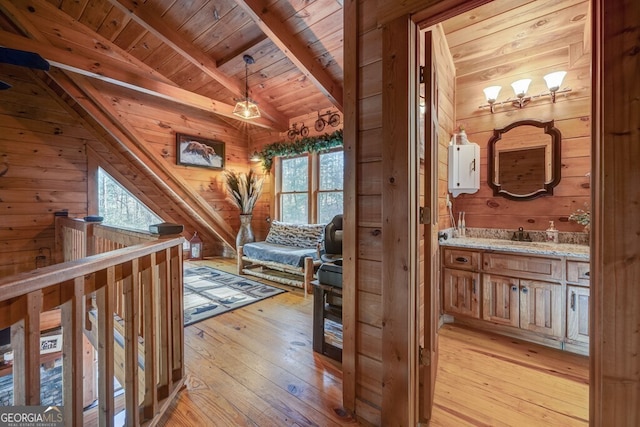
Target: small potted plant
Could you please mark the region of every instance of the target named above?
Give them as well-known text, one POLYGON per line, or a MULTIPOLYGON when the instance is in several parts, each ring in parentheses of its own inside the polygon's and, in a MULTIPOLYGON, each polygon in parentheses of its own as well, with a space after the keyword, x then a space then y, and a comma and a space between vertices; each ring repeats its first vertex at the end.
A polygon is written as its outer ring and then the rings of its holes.
POLYGON ((589 233, 590 227, 590 210, 577 209, 576 211, 569 216, 569 220, 575 222, 584 226, 584 231, 589 233))
POLYGON ((225 170, 225 186, 230 199, 240 210, 240 217, 241 225, 236 240, 236 247, 241 246, 248 242, 253 242, 255 239, 251 226, 252 212, 261 194, 263 186, 264 178, 260 177, 252 170, 246 173, 240 173, 230 170, 225 170))

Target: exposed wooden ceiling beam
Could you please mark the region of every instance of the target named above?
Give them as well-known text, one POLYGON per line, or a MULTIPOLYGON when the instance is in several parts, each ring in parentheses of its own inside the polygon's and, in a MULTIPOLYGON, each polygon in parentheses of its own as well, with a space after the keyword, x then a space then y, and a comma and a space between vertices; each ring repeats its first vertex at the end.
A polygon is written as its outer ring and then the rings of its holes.
MULTIPOLYGON (((242 82, 226 75, 219 70, 215 61, 198 49, 181 35, 174 30, 155 13, 148 4, 132 0, 109 0, 113 5, 121 10, 137 23, 169 46, 179 54, 206 74, 240 97, 244 96, 244 86, 242 82)), ((288 126, 288 118, 269 105, 265 100, 255 96, 254 100, 259 104, 261 114, 280 126, 281 130, 286 130, 288 126)))
POLYGON ((236 0, 237 4, 247 11, 247 12, 261 29, 271 40, 298 68, 304 75, 311 79, 320 91, 327 96, 334 105, 342 112, 343 110, 343 91, 341 86, 334 82, 331 77, 322 66, 321 63, 314 58, 309 50, 284 29, 282 24, 276 16, 270 12, 270 8, 265 0, 236 0))
POLYGON ((5 47, 38 53, 49 62, 52 66, 133 90, 179 104, 213 113, 236 120, 244 121, 250 124, 266 128, 279 130, 279 124, 274 123, 263 117, 251 120, 243 120, 233 114, 234 106, 217 101, 189 91, 158 81, 153 80, 133 72, 120 65, 113 68, 107 64, 107 57, 103 63, 97 64, 90 60, 71 54, 67 51, 24 37, 0 30, 0 39, 5 47))

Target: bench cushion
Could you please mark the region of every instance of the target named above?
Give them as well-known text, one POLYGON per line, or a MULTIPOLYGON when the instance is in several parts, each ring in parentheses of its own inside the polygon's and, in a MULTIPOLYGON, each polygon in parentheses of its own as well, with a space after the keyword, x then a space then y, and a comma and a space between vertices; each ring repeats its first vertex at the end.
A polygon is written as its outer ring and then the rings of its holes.
POLYGON ((316 248, 318 243, 322 242, 325 224, 296 224, 286 223, 274 220, 271 224, 270 229, 264 242, 291 247, 302 248, 316 248))
POLYGON ((288 265, 296 267, 304 267, 304 257, 311 257, 318 260, 317 248, 299 248, 272 243, 262 242, 246 243, 243 247, 243 253, 245 257, 257 260, 274 262, 288 265))

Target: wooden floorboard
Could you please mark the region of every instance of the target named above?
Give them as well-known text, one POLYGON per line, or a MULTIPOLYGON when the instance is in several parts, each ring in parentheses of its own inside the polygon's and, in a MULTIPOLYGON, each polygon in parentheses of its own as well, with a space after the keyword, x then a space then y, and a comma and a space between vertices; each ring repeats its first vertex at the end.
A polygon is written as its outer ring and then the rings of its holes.
MULTIPOLYGON (((165 426, 322 426, 366 425, 351 418, 342 407, 342 378, 339 363, 312 351, 312 296, 299 289, 264 281, 289 292, 208 319, 185 328, 186 387, 178 396, 159 424, 165 426)), ((489 334, 458 326, 446 325, 440 331, 438 372, 431 426, 588 426, 588 358, 505 337, 489 334)), ((197 262, 235 273, 235 260, 212 259, 197 262)))

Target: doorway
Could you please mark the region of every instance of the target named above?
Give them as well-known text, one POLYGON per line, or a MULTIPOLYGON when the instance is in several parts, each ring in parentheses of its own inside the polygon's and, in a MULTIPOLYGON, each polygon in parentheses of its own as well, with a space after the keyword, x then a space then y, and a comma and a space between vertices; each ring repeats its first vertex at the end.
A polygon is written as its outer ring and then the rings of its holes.
MULTIPOLYGON (((436 103, 439 107, 438 124, 441 130, 439 140, 440 148, 446 150, 449 139, 442 136, 464 128, 470 141, 479 143, 482 150, 480 190, 475 194, 468 194, 452 199, 453 212, 465 212, 467 229, 495 229, 497 222, 503 229, 516 229, 522 225, 532 231, 544 231, 552 219, 565 233, 582 231, 583 226, 568 219, 577 210, 589 210, 591 206, 590 174, 591 170, 591 87, 588 77, 591 73, 590 31, 592 26, 588 21, 590 2, 557 2, 544 8, 537 2, 528 2, 514 8, 513 2, 495 1, 427 28, 433 31, 440 72, 436 103), (516 202, 492 195, 488 183, 486 144, 495 128, 500 128, 523 118, 535 118, 539 120, 554 120, 563 132, 564 143, 562 180, 554 197, 531 202, 516 202), (509 84, 517 80, 532 78, 529 93, 537 95, 549 91, 542 76, 560 69, 568 72, 561 90, 570 89, 554 102, 536 96, 520 108, 510 102, 517 99, 509 84), (490 108, 483 92, 484 87, 502 85, 502 94, 494 108, 490 108)), ((439 231, 453 227, 457 217, 452 220, 447 208, 438 210, 439 231)), ((446 181, 440 178, 437 194, 439 207, 447 206, 446 181)), ((440 173, 447 165, 440 162, 440 173)), ((446 177, 446 172, 437 175, 446 177)))

